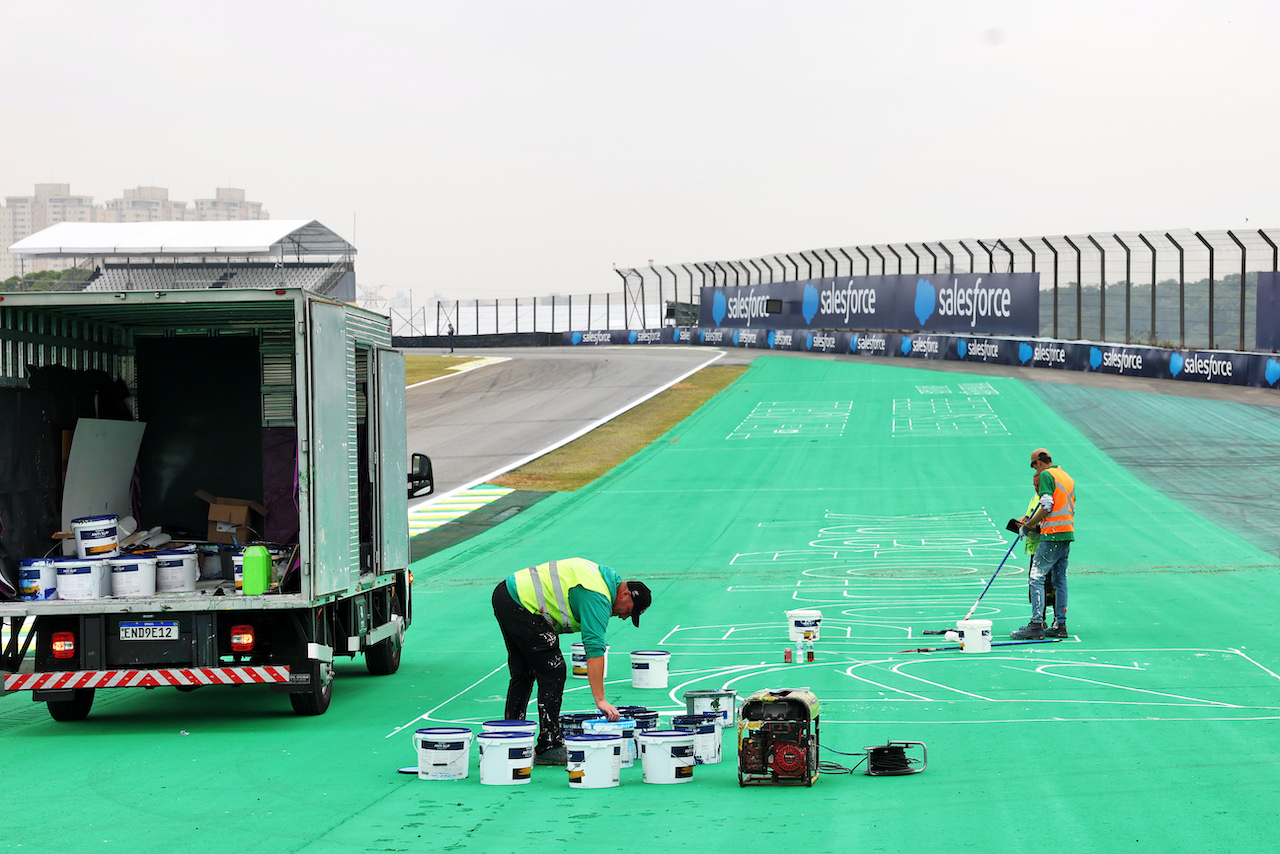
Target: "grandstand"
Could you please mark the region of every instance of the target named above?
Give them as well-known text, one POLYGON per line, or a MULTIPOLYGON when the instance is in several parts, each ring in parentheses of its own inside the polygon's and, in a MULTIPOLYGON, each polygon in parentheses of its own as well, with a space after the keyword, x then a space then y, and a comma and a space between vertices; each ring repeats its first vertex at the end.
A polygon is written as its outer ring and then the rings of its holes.
POLYGON ((90 276, 68 277, 58 290, 145 291, 167 290, 303 288, 349 302, 355 301, 354 246, 320 223, 303 219, 217 222, 60 223, 13 244, 9 251, 27 258, 67 258, 77 270, 92 271, 90 276))

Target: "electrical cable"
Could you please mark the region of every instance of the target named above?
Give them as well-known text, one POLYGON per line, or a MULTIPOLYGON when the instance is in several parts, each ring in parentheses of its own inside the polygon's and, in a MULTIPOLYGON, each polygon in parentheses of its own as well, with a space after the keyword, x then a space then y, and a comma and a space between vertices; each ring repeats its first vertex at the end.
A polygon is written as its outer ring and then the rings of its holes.
POLYGON ((862 760, 850 767, 844 766, 836 762, 828 760, 820 760, 818 763, 819 772, 831 774, 842 774, 846 773, 851 774, 860 767, 867 759, 867 754, 864 752, 852 752, 839 751, 824 745, 819 745, 825 750, 844 756, 861 756, 862 760))

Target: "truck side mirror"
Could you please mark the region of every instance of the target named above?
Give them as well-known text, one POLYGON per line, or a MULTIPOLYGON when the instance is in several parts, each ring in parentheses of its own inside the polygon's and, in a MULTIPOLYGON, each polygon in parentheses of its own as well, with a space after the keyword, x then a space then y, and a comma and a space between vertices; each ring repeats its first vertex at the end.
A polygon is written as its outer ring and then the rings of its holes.
POLYGON ((411 455, 410 469, 408 475, 408 499, 432 494, 434 490, 432 464, 430 458, 420 453, 415 453, 411 455))

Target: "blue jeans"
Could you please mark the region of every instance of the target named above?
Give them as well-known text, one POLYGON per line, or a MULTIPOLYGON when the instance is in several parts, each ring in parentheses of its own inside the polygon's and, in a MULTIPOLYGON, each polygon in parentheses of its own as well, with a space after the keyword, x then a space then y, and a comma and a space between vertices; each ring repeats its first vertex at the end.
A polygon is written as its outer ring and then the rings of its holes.
POLYGON ((1056 596, 1054 616, 1056 622, 1065 624, 1067 608, 1067 575, 1069 552, 1072 541, 1052 541, 1041 538, 1033 558, 1029 576, 1029 592, 1032 609, 1032 621, 1043 623, 1044 619, 1046 577, 1052 583, 1056 596))

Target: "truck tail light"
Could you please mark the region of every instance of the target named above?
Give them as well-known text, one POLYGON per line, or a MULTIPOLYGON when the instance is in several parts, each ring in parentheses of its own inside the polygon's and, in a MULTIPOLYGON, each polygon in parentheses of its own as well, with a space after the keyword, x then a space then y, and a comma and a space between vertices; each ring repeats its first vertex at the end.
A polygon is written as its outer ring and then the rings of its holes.
POLYGON ((52 650, 54 658, 61 659, 66 659, 74 657, 75 653, 75 636, 73 632, 54 632, 52 636, 52 650))
POLYGON ((252 651, 255 641, 254 626, 245 624, 247 625, 236 625, 231 628, 231 646, 233 651, 238 652, 247 652, 252 651))

